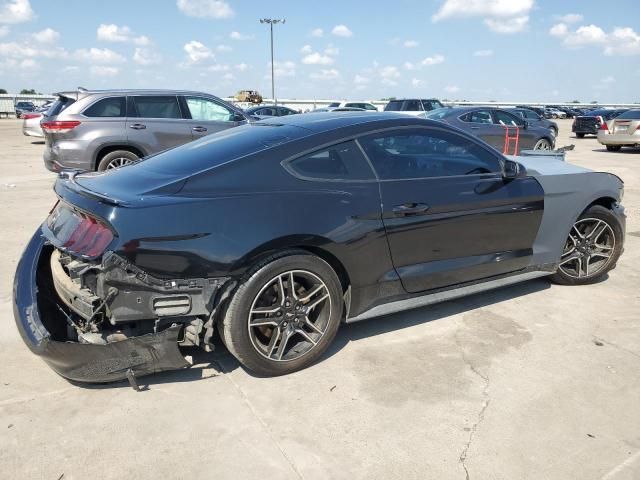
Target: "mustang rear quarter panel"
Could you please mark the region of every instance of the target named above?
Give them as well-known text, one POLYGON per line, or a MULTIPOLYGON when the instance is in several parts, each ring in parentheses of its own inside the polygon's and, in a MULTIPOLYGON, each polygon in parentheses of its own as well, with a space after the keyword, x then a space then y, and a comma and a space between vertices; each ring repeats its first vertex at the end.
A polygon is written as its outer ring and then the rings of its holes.
MULTIPOLYGON (((525 166, 529 174, 537 179, 544 189, 545 195, 545 205, 542 223, 534 244, 533 264, 539 265, 559 262, 570 230, 576 220, 585 209, 595 201, 601 198, 610 198, 618 203, 622 181, 614 175, 607 173, 595 172, 551 158, 535 157, 514 157, 514 159, 525 166)), ((616 212, 623 217, 621 206, 616 212)), ((622 223, 624 228, 624 218, 620 218, 622 223)))

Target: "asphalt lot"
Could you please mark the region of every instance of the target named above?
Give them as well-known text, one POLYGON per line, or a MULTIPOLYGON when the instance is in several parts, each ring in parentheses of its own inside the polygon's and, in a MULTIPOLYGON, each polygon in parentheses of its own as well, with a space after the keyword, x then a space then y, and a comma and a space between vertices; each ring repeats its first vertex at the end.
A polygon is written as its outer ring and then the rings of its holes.
POLYGON ((640 167, 640 150, 608 154, 594 138, 570 139, 570 121, 560 121, 558 145, 577 144, 567 158, 572 163, 617 174, 626 182, 625 203, 628 217, 625 253, 606 281, 587 287, 564 287, 537 280, 493 292, 343 327, 330 351, 319 363, 301 372, 280 378, 257 378, 244 371, 222 346, 214 354, 194 353, 196 364, 192 369, 146 377, 147 391, 135 392, 126 383, 91 387, 71 385, 25 348, 14 325, 11 303, 13 272, 25 244, 54 203, 53 175, 45 170, 41 158, 43 146, 22 135, 19 120, 0 120, 0 219, 3 246, 0 259, 0 478, 24 479, 151 478, 290 479, 640 479, 640 167))

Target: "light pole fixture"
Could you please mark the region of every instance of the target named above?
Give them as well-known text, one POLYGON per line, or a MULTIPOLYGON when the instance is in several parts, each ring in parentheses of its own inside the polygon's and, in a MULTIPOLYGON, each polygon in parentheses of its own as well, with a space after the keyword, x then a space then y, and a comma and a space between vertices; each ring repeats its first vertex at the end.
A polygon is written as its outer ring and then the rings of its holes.
POLYGON ((277 105, 277 101, 275 97, 274 71, 274 58, 273 35, 273 25, 280 23, 284 24, 287 21, 284 19, 276 19, 264 18, 260 19, 260 23, 266 23, 270 25, 271 54, 271 69, 272 91, 272 98, 275 105, 277 105))

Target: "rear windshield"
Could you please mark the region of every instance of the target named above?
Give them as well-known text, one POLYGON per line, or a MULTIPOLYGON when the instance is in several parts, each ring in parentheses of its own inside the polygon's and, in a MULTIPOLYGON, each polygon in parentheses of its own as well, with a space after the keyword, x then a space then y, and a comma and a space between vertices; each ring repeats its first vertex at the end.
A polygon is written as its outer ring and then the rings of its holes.
POLYGON ((174 175, 186 175, 198 172, 221 165, 247 155, 259 152, 275 145, 283 144, 311 133, 306 129, 291 125, 279 125, 275 123, 264 123, 263 122, 228 129, 152 156, 132 166, 146 171, 174 175))
POLYGON ((55 116, 59 114, 76 101, 68 97, 60 96, 54 102, 46 113, 47 116, 55 116))
POLYGON ((618 119, 623 119, 640 120, 640 109, 632 109, 634 110, 629 110, 623 113, 616 118, 618 119))
POLYGON ((402 107, 403 101, 390 101, 386 106, 384 110, 387 111, 401 111, 402 107))

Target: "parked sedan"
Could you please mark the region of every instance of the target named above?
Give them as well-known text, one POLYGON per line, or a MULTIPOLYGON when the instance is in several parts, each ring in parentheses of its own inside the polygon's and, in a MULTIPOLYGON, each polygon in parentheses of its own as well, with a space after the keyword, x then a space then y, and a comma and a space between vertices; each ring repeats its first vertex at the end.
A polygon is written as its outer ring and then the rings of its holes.
POLYGON ((255 116, 259 118, 264 118, 277 117, 289 115, 298 114, 299 112, 284 106, 266 105, 245 109, 245 113, 248 115, 255 116))
POLYGON ((420 116, 427 112, 445 107, 439 100, 431 98, 432 99, 409 98, 410 99, 393 99, 388 102, 384 109, 385 112, 396 112, 411 115, 420 116))
POLYGON ((354 101, 355 102, 344 101, 342 102, 334 102, 329 104, 328 108, 333 109, 342 108, 340 109, 349 108, 377 112, 378 108, 374 105, 368 102, 354 101))
POLYGON ((575 118, 572 125, 572 132, 574 132, 577 138, 584 138, 586 134, 596 135, 601 125, 617 117, 629 109, 596 109, 575 118))
POLYGON ((631 109, 621 114, 615 118, 603 123, 600 127, 597 134, 598 142, 606 146, 607 151, 620 151, 622 147, 640 147, 640 109, 631 109))
POLYGON ((477 136, 501 152, 509 154, 517 154, 522 150, 548 150, 553 148, 555 144, 555 136, 546 128, 530 124, 521 117, 505 110, 489 107, 458 107, 435 110, 426 114, 426 118, 443 121, 477 136))
POLYGON ((543 157, 506 158, 472 135, 443 123, 397 114, 346 113, 336 114, 294 115, 241 126, 153 156, 141 162, 100 174, 62 174, 54 186, 59 202, 29 242, 17 268, 14 287, 14 315, 25 343, 61 375, 76 381, 103 382, 188 366, 178 347, 199 346, 211 351, 213 334, 218 331, 229 351, 247 368, 261 375, 281 375, 304 368, 322 357, 343 321, 353 322, 548 275, 557 283, 576 285, 597 283, 615 266, 623 249, 625 218, 621 203, 623 184, 619 178, 543 157))
POLYGON ((40 124, 41 120, 43 117, 43 113, 24 113, 22 116, 23 121, 23 125, 22 129, 25 136, 44 137, 44 134, 40 124))

